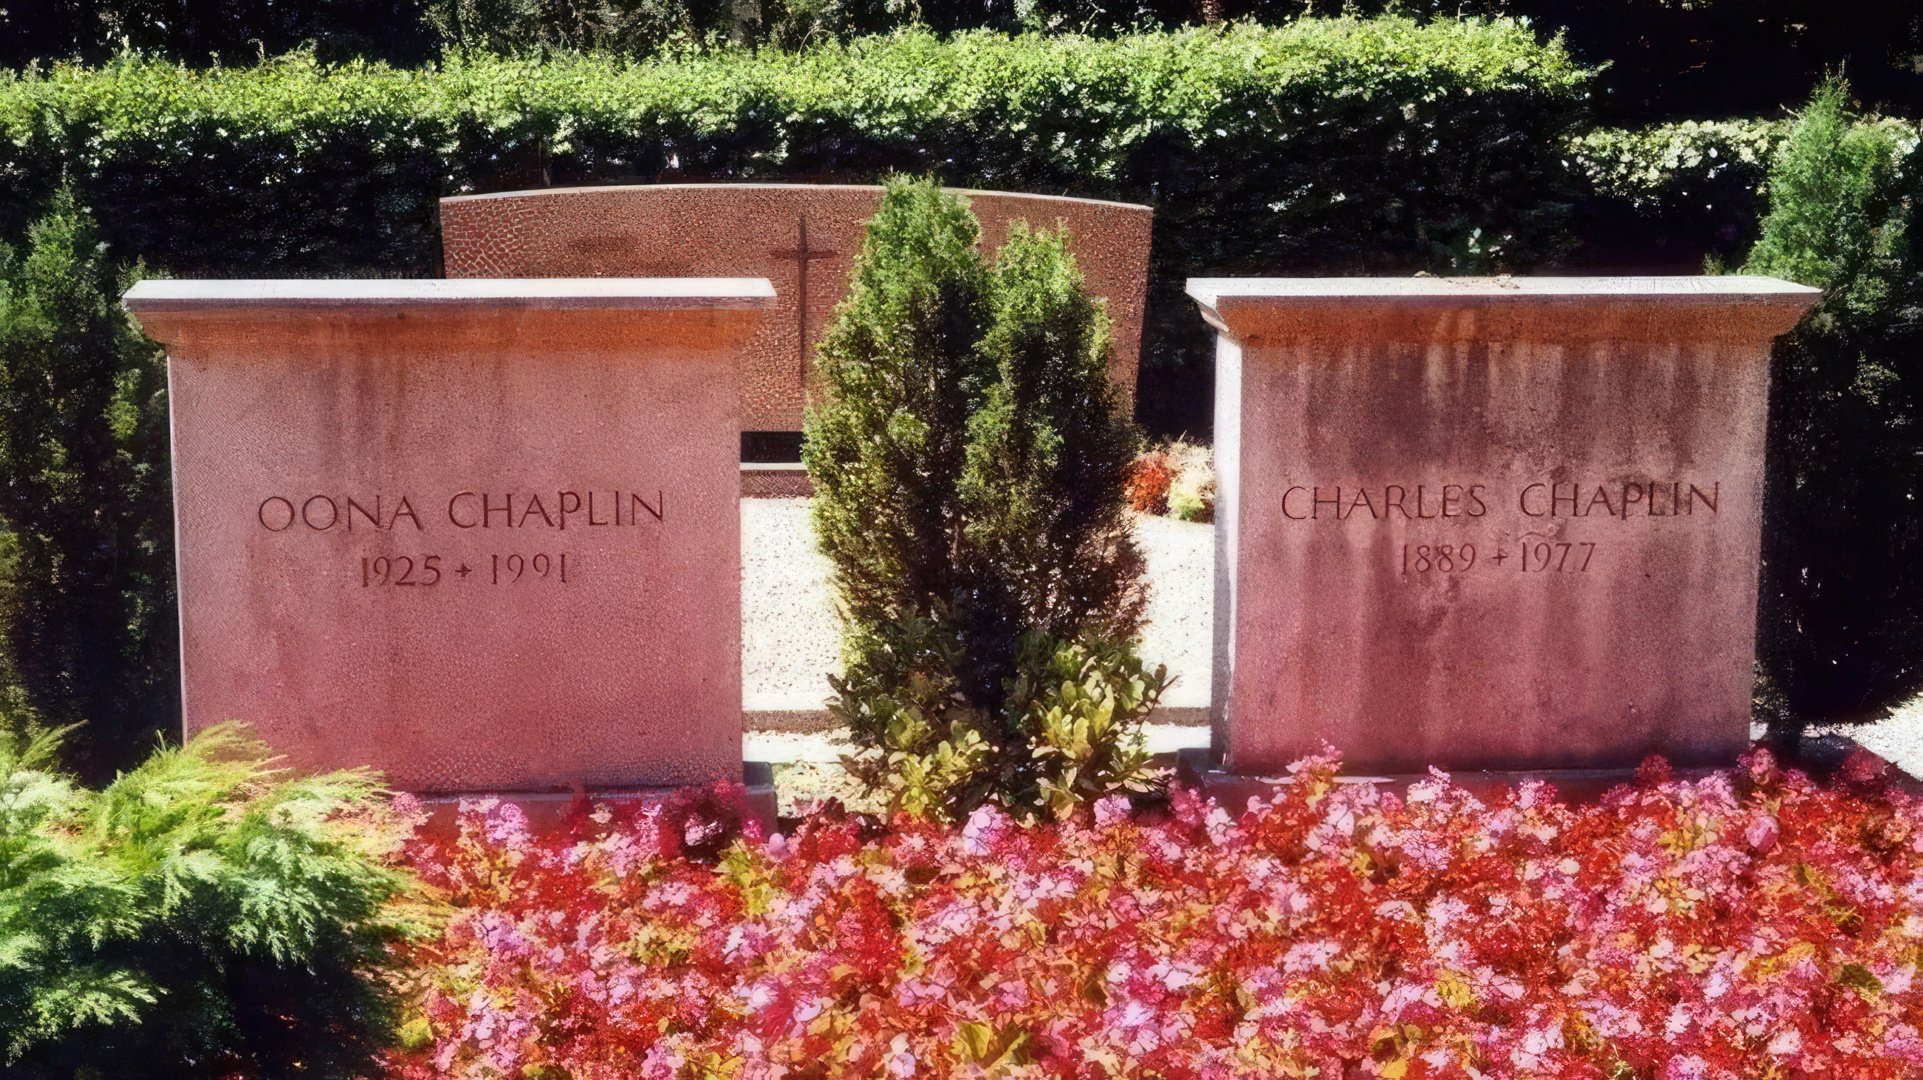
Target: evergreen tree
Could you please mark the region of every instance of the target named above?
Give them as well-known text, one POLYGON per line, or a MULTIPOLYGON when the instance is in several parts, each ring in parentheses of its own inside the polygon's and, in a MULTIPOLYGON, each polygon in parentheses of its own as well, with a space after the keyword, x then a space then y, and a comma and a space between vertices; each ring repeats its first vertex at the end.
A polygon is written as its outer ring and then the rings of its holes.
POLYGON ((150 750, 155 730, 171 729, 177 710, 164 365, 158 349, 140 335, 117 305, 124 277, 106 258, 89 217, 64 194, 32 229, 26 251, 18 257, 0 248, 0 462, 7 479, 0 487, 0 523, 8 535, 11 579, 0 593, 0 641, 27 701, 53 724, 86 723, 77 750, 83 771, 98 778, 150 750))
POLYGON ((1133 644, 1144 601, 1140 557, 1128 532, 1123 482, 1139 441, 1106 371, 1111 342, 1106 315, 1085 290, 1062 235, 1017 230, 991 269, 978 254, 979 226, 961 203, 929 181, 891 180, 859 256, 851 290, 819 351, 828 402, 809 417, 805 455, 817 493, 814 514, 821 546, 833 565, 847 633, 835 709, 867 752, 851 764, 905 810, 958 818, 989 799, 1021 812, 1064 812, 1093 794, 1146 787, 1139 723, 1166 685, 1163 673, 1144 671, 1133 644))
POLYGON ((965 626, 981 636, 980 652, 997 656, 984 673, 994 680, 1010 677, 1013 655, 995 655, 1010 642, 1007 627, 1060 639, 1092 634, 1119 640, 1135 636, 1145 601, 1141 557, 1132 540, 1123 489, 1140 441, 1131 425, 1120 420, 1127 407, 1108 376, 1112 340, 1105 312, 1087 292, 1061 233, 1032 234, 1019 224, 999 255, 992 279, 993 316, 979 349, 993 376, 969 421, 967 456, 958 492, 971 590, 964 594, 965 626))
POLYGON ((1760 235, 1745 264, 1743 272, 1776 276, 1826 290, 1814 322, 1833 323, 1840 317, 1862 316, 1881 310, 1896 270, 1902 223, 1896 213, 1900 200, 1898 183, 1900 150, 1885 132, 1858 124, 1846 82, 1834 78, 1820 86, 1802 111, 1769 176, 1770 205, 1760 235))
POLYGON ((813 515, 822 547, 835 565, 841 597, 851 623, 870 626, 929 611, 954 599, 958 588, 959 484, 966 457, 967 426, 989 375, 978 345, 990 322, 989 276, 975 251, 980 227, 967 211, 933 185, 891 181, 870 226, 846 299, 819 346, 819 369, 831 404, 808 417, 805 459, 818 494, 813 515))
POLYGON ((1821 303, 1774 350, 1759 626, 1765 705, 1776 734, 1788 742, 1809 720, 1868 719, 1923 683, 1915 643, 1923 633, 1923 523, 1923 373, 1914 361, 1923 345, 1923 267, 1919 264, 1917 184, 1923 159, 1882 132, 1855 125, 1846 85, 1833 79, 1812 96, 1770 176, 1770 211, 1744 272, 1777 275, 1826 290, 1821 303))

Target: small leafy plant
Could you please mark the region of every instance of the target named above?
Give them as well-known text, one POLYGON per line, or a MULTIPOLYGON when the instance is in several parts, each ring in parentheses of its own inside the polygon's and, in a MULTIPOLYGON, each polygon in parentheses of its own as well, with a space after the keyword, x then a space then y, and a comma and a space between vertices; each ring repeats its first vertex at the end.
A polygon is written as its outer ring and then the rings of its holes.
POLYGON ((1176 450, 1171 456, 1176 464, 1176 474, 1168 499, 1168 513, 1179 520, 1200 523, 1213 522, 1215 513, 1216 490, 1211 451, 1207 447, 1178 443, 1176 450))
POLYGON ((1212 450, 1207 445, 1179 438, 1139 455, 1131 467, 1127 484, 1128 501, 1137 513, 1169 516, 1187 522, 1205 523, 1213 521, 1216 497, 1212 450))
POLYGON ((102 790, 82 789, 54 767, 60 732, 0 735, 0 1071, 10 1077, 97 1077, 358 1076, 372 1068, 390 1022, 391 997, 380 978, 390 944, 402 938, 411 924, 397 914, 411 878, 389 862, 400 841, 398 819, 384 813, 373 777, 356 771, 293 778, 274 768, 262 746, 237 727, 218 727, 177 749, 162 749, 102 790))
POLYGON ((1166 685, 1164 672, 1144 670, 1133 645, 1145 600, 1141 557, 1130 536, 1125 484, 1140 441, 1106 372, 1112 339, 1103 307, 1086 292, 1063 235, 1017 229, 991 266, 978 253, 979 225, 961 202, 929 181, 891 180, 859 256, 850 294, 820 347, 820 365, 830 400, 809 417, 805 455, 817 495, 813 514, 822 547, 834 567, 846 627, 845 668, 833 707, 864 751, 850 766, 907 810, 956 820, 990 800, 1022 813, 1065 812, 1079 798, 1150 787, 1138 729, 1166 685))

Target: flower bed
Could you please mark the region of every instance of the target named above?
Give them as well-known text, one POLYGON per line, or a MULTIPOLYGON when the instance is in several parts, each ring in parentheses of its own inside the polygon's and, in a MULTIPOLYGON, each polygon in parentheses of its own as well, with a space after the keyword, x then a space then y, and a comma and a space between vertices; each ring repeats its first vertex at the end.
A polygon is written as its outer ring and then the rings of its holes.
POLYGON ((623 821, 600 809, 563 836, 534 837, 509 805, 466 809, 459 839, 416 850, 413 861, 459 905, 446 936, 418 947, 404 1075, 624 1077, 1031 1076, 1278 1077, 1900 1077, 1922 1072, 1923 806, 1859 767, 1821 786, 1755 752, 1731 774, 1679 783, 1657 764, 1597 805, 1569 808, 1535 785, 1487 805, 1438 777, 1400 798, 1336 782, 1333 758, 1304 760, 1288 793, 1238 819, 1184 791, 1145 814, 1111 798, 1077 821, 1025 828, 988 809, 955 832, 904 820, 885 830, 831 810, 812 815, 793 837, 730 841, 737 824, 715 800, 688 799, 623 821))

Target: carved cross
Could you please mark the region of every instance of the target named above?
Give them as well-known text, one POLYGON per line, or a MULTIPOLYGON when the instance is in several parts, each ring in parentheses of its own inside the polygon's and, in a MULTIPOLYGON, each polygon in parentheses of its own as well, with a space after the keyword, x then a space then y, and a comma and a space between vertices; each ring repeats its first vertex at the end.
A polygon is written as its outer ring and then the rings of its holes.
POLYGON ((807 220, 805 214, 798 218, 797 245, 791 249, 772 252, 774 258, 794 260, 797 264, 798 360, 797 374, 804 386, 807 379, 809 339, 809 265, 811 261, 839 256, 838 251, 809 247, 807 220))

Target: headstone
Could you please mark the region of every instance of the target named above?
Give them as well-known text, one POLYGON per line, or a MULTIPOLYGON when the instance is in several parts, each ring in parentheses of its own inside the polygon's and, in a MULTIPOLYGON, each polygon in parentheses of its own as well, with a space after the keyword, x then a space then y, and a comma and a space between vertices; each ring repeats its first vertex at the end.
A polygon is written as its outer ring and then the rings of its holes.
MULTIPOLYGON (((450 278, 652 275, 663 276, 749 273, 769 278, 777 290, 775 305, 748 347, 741 395, 744 432, 799 432, 812 378, 812 350, 845 292, 854 260, 882 193, 876 186, 777 184, 687 184, 538 190, 445 198, 441 204, 445 275, 450 278)), ((1001 246, 1017 220, 1039 229, 1063 224, 1091 292, 1106 299, 1115 337, 1112 376, 1133 400, 1144 306, 1152 212, 1147 206, 1073 198, 986 191, 959 191, 983 225, 983 245, 1001 246)))
POLYGON ((736 357, 772 294, 764 279, 529 281, 144 281, 124 301, 169 356, 186 732, 246 720, 296 767, 377 766, 395 788, 428 793, 622 789, 742 778, 736 357))
POLYGON ((1815 290, 1760 277, 1474 279, 1192 279, 1187 289, 1219 332, 1216 402, 1217 528, 1214 751, 1232 774, 1272 774, 1328 741, 1360 772, 1630 768, 1654 752, 1681 766, 1727 763, 1748 743, 1771 339, 1792 327, 1816 298, 1815 290))

